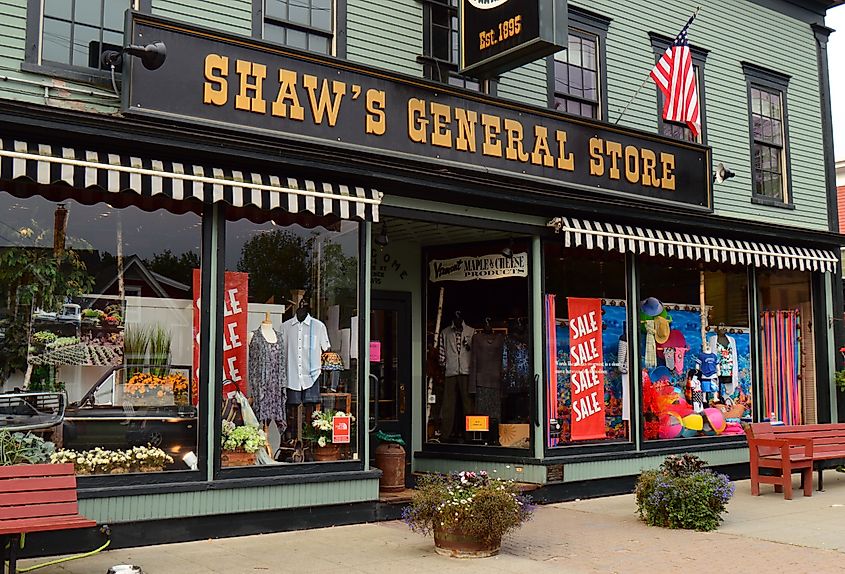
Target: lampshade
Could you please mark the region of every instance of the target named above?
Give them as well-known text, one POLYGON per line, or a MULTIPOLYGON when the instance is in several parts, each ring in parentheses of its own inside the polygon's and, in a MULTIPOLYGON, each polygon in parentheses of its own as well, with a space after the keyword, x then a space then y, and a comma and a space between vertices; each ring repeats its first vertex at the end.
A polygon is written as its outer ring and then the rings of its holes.
POLYGON ((327 371, 340 371, 345 369, 341 356, 336 352, 324 352, 321 357, 322 370, 327 371))

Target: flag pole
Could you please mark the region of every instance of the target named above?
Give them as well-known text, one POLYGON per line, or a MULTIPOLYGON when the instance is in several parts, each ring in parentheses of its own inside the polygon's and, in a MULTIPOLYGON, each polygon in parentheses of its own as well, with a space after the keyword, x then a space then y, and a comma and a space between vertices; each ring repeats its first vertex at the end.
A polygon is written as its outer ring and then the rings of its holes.
MULTIPOLYGON (((650 74, 649 74, 626 104, 613 124, 617 125, 635 99, 648 82, 650 78, 650 74)), ((700 6, 697 6, 693 16, 693 18, 697 17, 697 16, 700 11, 700 6)))

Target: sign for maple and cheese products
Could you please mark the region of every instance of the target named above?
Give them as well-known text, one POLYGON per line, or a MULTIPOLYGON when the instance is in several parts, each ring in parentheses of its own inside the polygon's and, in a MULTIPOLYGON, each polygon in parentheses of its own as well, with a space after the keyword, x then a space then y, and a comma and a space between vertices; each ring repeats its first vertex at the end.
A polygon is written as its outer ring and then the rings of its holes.
POLYGON ((626 195, 710 210, 710 148, 588 120, 415 78, 377 70, 244 37, 233 37, 134 12, 126 39, 133 45, 161 41, 167 45, 167 60, 158 70, 148 71, 133 57, 125 61, 124 113, 244 131, 254 136, 320 146, 338 153, 366 153, 384 160, 428 162, 434 170, 471 170, 488 179, 518 178, 521 185, 542 189, 544 193, 626 195))

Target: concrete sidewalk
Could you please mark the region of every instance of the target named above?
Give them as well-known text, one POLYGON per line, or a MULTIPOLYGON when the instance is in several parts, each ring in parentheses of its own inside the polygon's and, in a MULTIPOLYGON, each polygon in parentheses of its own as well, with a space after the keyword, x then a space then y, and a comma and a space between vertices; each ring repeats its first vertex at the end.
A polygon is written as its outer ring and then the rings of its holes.
MULTIPOLYGON (((759 569, 767 574, 831 573, 845 570, 845 473, 825 472, 826 491, 805 499, 798 491, 793 501, 786 501, 770 487, 763 487, 764 496, 751 497, 749 481, 740 481, 722 528, 710 534, 648 527, 636 519, 633 495, 627 495, 541 506, 532 521, 505 541, 500 556, 477 560, 456 560, 435 555, 432 540, 410 532, 402 522, 368 524, 111 551, 68 563, 36 570, 42 574, 105 574, 110 566, 123 563, 140 565, 146 574, 225 574, 329 572, 352 573, 397 572, 441 573, 445 571, 485 574, 510 573, 586 573, 747 572, 759 569)), ((46 561, 46 558, 23 562, 22 567, 46 561)))

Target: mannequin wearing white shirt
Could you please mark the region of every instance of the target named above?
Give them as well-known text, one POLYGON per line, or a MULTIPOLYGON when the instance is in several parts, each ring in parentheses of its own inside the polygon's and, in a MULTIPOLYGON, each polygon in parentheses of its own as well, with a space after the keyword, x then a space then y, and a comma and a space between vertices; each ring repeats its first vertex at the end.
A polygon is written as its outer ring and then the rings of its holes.
POLYGON ((310 315, 310 306, 304 298, 298 306, 295 317, 285 322, 282 326, 286 345, 288 402, 291 404, 319 402, 319 387, 314 387, 321 373, 321 354, 331 348, 325 324, 310 315))

